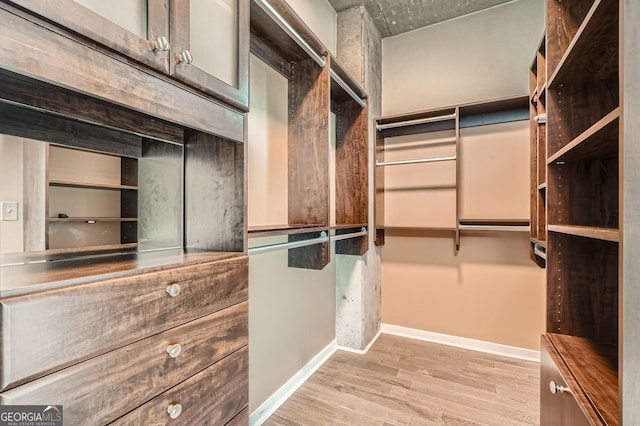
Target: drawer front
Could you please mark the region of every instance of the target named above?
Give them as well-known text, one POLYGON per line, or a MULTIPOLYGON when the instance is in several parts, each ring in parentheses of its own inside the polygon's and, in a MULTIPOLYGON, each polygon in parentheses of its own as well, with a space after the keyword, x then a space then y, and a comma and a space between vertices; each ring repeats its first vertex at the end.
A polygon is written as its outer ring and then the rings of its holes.
POLYGON ((248 346, 234 353, 193 377, 147 403, 115 422, 116 425, 184 425, 188 426, 199 425, 225 425, 248 405, 248 346), (170 412, 173 408, 173 416, 179 414, 175 418, 171 417, 170 412))
POLYGON ((225 356, 248 344, 248 301, 242 303, 78 364, 0 394, 1 405, 63 405, 65 424, 105 424, 119 417, 211 365, 225 356), (175 345, 180 345, 179 351, 175 345))
POLYGON ((541 426, 587 426, 592 425, 582 411, 571 392, 565 389, 569 389, 567 383, 555 363, 550 353, 554 349, 543 339, 541 354, 540 401, 541 412, 540 423, 541 426), (553 386, 556 390, 555 395, 552 391, 553 386))
POLYGON ((248 264, 246 256, 224 261, 174 269, 24 296, 4 299, 1 304, 2 314, 1 389, 12 387, 78 361, 109 351, 245 300, 248 294, 248 264))

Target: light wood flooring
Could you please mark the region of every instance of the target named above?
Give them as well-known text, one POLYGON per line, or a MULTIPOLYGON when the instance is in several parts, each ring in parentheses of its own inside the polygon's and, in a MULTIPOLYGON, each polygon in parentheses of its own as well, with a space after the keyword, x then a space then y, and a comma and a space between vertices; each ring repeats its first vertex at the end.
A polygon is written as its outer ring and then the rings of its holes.
POLYGON ((470 426, 483 425, 498 426, 539 425, 539 364, 410 339, 382 334, 366 355, 360 355, 339 350, 290 398, 268 419, 265 425, 384 425, 459 425, 470 426))

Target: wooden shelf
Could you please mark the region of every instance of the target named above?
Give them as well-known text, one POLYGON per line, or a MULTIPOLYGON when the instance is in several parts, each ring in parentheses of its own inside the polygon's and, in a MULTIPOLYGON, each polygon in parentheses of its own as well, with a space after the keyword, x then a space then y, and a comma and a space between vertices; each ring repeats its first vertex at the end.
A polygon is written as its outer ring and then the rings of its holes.
POLYGON ((542 240, 534 238, 531 238, 530 241, 531 243, 539 245, 545 248, 546 250, 547 246, 547 242, 546 240, 542 240))
MULTIPOLYGON (((254 38, 259 38, 270 54, 276 52, 280 59, 290 63, 311 58, 309 54, 270 16, 266 12, 259 4, 264 2, 261 0, 251 0, 250 11, 250 22, 252 43, 251 50, 259 56, 266 60, 255 48, 254 38)), ((285 20, 289 27, 293 29, 319 56, 327 56, 328 50, 304 22, 284 0, 266 0, 273 10, 285 20)))
POLYGON ((617 77, 618 67, 618 2, 609 0, 595 0, 593 4, 554 71, 548 81, 548 87, 554 87, 568 80, 573 84, 590 81, 601 80, 617 77))
POLYGON ((88 221, 97 222, 137 222, 139 218, 131 218, 109 217, 73 217, 65 218, 51 217, 47 218, 48 222, 90 222, 88 221))
POLYGON ((356 223, 354 224, 336 224, 329 226, 330 230, 340 230, 349 229, 360 228, 364 227, 367 228, 369 224, 365 223, 356 223))
MULTIPOLYGON (((369 96, 359 84, 351 75, 338 61, 334 56, 330 56, 330 66, 331 72, 336 74, 335 75, 339 78, 359 97, 364 100, 369 96)), ((337 81, 332 74, 331 83, 331 93, 332 101, 340 103, 350 101, 353 99, 337 81)))
POLYGON ((548 231, 553 232, 601 240, 615 242, 619 242, 620 234, 619 230, 610 228, 598 227, 567 225, 548 225, 548 231))
POLYGON ((548 337, 578 386, 584 395, 577 391, 576 399, 589 410, 593 410, 598 418, 606 425, 615 425, 620 424, 619 411, 620 406, 619 401, 618 368, 617 348, 598 345, 590 339, 561 334, 547 333, 548 337))
POLYGON ((101 189, 106 190, 138 190, 138 186, 128 185, 110 184, 90 183, 77 181, 50 179, 48 184, 51 186, 67 187, 78 188, 101 189))
POLYGON ((248 233, 249 238, 257 238, 273 236, 291 235, 308 233, 328 231, 330 226, 326 225, 311 224, 307 225, 298 225, 283 224, 279 225, 249 226, 248 233))
POLYGON ((620 116, 621 108, 617 107, 604 117, 595 123, 567 145, 548 158, 548 164, 552 164, 559 161, 582 161, 594 159, 609 159, 618 157, 618 125, 620 116))

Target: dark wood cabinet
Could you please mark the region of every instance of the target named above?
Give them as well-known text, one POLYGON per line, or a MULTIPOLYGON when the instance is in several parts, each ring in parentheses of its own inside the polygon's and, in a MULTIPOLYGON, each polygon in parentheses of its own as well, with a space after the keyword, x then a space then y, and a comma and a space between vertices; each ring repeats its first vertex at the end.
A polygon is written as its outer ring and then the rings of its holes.
POLYGON ((107 2, 96 0, 6 0, 6 1, 85 37, 107 48, 170 76, 242 110, 248 110, 249 8, 249 0, 231 0, 224 2, 209 0, 156 0, 107 2))
MULTIPOLYGON (((622 33, 620 8, 622 3, 617 0, 571 1, 548 0, 546 44, 537 50, 537 81, 534 89, 532 68, 532 85, 538 116, 546 111, 546 131, 538 134, 538 155, 532 157, 532 174, 537 169, 539 192, 546 197, 546 214, 536 214, 537 227, 532 227, 532 244, 542 244, 546 238, 547 298, 547 333, 543 338, 543 347, 553 358, 578 406, 592 424, 621 425, 626 409, 620 401, 626 397, 619 389, 623 358, 618 357, 625 345, 634 343, 621 338, 628 326, 621 323, 624 313, 620 305, 629 296, 623 292, 622 256, 626 250, 623 240, 623 229, 632 224, 629 214, 625 220, 622 209, 622 192, 631 181, 624 176, 625 152, 629 146, 621 138, 625 119, 622 83, 620 39, 622 33), (546 61, 546 71, 540 67, 540 60, 546 61)), ((573 404, 564 403, 559 405, 557 395, 551 398, 542 383, 541 413, 544 419, 548 412, 561 410, 569 423, 554 423, 550 420, 544 424, 582 424, 572 419, 573 404)), ((541 130, 539 119, 531 128, 541 130)), ((543 362, 542 373, 544 379, 547 369, 543 362)))

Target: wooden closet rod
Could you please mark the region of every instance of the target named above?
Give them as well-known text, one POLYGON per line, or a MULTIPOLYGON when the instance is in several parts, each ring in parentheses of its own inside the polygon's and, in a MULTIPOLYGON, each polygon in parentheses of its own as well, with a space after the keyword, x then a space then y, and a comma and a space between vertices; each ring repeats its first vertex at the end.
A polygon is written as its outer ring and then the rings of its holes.
POLYGON ((284 31, 308 54, 320 67, 324 68, 326 64, 325 59, 316 52, 295 29, 291 27, 289 23, 265 0, 254 0, 257 5, 268 15, 272 18, 277 25, 284 31))
POLYGON ((262 246, 247 249, 249 255, 259 254, 267 252, 285 249, 291 249, 303 247, 316 244, 324 243, 329 241, 326 231, 322 231, 319 237, 304 240, 281 243, 262 246))
POLYGON ((383 162, 376 162, 376 167, 381 167, 395 165, 415 164, 420 163, 427 163, 447 161, 455 161, 457 157, 455 156, 450 156, 446 157, 441 157, 418 159, 406 160, 383 162))
POLYGON ((337 82, 339 86, 343 88, 347 94, 351 97, 363 108, 366 106, 366 102, 358 95, 354 92, 351 88, 334 70, 330 70, 330 76, 333 80, 337 82))

